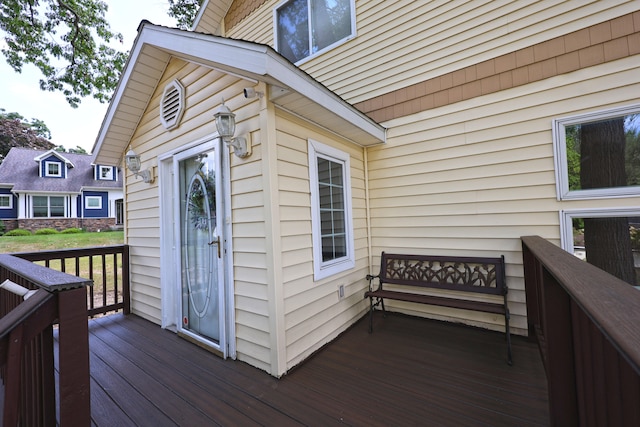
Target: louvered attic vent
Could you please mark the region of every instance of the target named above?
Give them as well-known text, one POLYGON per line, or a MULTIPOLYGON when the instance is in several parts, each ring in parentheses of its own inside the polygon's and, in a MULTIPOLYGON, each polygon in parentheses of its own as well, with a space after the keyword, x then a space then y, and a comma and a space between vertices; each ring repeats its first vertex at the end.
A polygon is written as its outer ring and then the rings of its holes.
POLYGON ((160 119, 164 127, 168 130, 178 127, 184 111, 184 87, 176 80, 174 80, 166 85, 162 97, 160 107, 160 119))

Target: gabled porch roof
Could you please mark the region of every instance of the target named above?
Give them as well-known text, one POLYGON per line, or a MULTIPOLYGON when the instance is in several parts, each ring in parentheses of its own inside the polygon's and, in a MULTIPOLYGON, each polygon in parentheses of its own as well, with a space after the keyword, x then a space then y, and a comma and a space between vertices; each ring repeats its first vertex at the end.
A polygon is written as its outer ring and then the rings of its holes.
POLYGON ((252 80, 265 82, 276 88, 269 95, 269 100, 278 107, 291 112, 322 127, 326 128, 361 146, 368 146, 385 142, 386 132, 384 128, 335 94, 266 45, 159 26, 143 21, 118 86, 106 114, 93 149, 96 154, 96 163, 114 165, 119 164, 125 151, 169 61, 172 57, 196 63, 252 80))

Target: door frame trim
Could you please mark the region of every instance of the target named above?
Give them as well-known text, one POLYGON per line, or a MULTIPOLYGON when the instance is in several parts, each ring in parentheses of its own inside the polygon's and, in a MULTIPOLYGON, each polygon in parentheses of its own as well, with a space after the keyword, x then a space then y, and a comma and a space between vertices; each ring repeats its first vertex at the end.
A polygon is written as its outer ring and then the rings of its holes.
POLYGON ((220 138, 216 132, 164 153, 158 157, 159 185, 160 237, 161 323, 161 327, 178 333, 180 318, 180 302, 176 295, 175 284, 181 280, 179 268, 175 268, 179 249, 175 245, 175 238, 176 226, 175 222, 174 195, 176 190, 174 184, 174 156, 211 142, 220 152, 221 156, 221 167, 224 214, 222 219, 224 240, 223 253, 224 283, 225 296, 224 307, 225 315, 223 320, 225 329, 226 341, 226 357, 236 359, 235 310, 235 295, 233 269, 233 252, 232 239, 230 167, 229 148, 215 139, 220 138))

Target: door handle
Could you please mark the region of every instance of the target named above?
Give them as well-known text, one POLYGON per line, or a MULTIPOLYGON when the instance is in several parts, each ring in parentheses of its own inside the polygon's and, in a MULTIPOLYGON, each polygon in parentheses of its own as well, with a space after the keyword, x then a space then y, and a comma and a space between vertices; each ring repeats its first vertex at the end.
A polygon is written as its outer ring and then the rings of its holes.
POLYGON ((217 252, 218 258, 221 258, 221 251, 220 246, 221 241, 220 240, 220 236, 216 236, 212 241, 208 243, 209 246, 214 245, 218 246, 217 247, 217 252))

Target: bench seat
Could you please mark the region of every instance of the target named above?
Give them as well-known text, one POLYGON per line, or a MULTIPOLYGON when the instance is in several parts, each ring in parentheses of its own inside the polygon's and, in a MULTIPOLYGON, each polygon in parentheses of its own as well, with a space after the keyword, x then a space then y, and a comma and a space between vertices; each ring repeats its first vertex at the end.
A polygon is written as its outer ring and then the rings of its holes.
POLYGON ((506 313, 504 305, 500 303, 493 303, 481 301, 465 300, 436 296, 385 290, 378 290, 376 291, 369 291, 365 293, 365 297, 382 298, 440 306, 461 309, 470 310, 502 315, 506 313))
POLYGON ((512 355, 509 325, 510 316, 507 301, 508 290, 506 282, 504 256, 496 258, 462 257, 421 255, 389 254, 382 251, 380 272, 377 276, 367 275, 369 282, 369 290, 365 292, 365 297, 370 299, 370 320, 369 331, 373 332, 373 311, 379 306, 385 314, 384 300, 387 299, 496 314, 505 316, 505 334, 507 342, 507 362, 512 365, 512 355), (413 291, 412 289, 437 289, 461 292, 460 296, 435 296, 413 291), (479 301, 474 299, 464 299, 464 293, 502 296, 502 302, 479 301), (384 289, 384 284, 392 284, 397 287, 392 290, 384 289), (378 286, 374 290, 373 283, 374 279, 378 279, 378 286))

